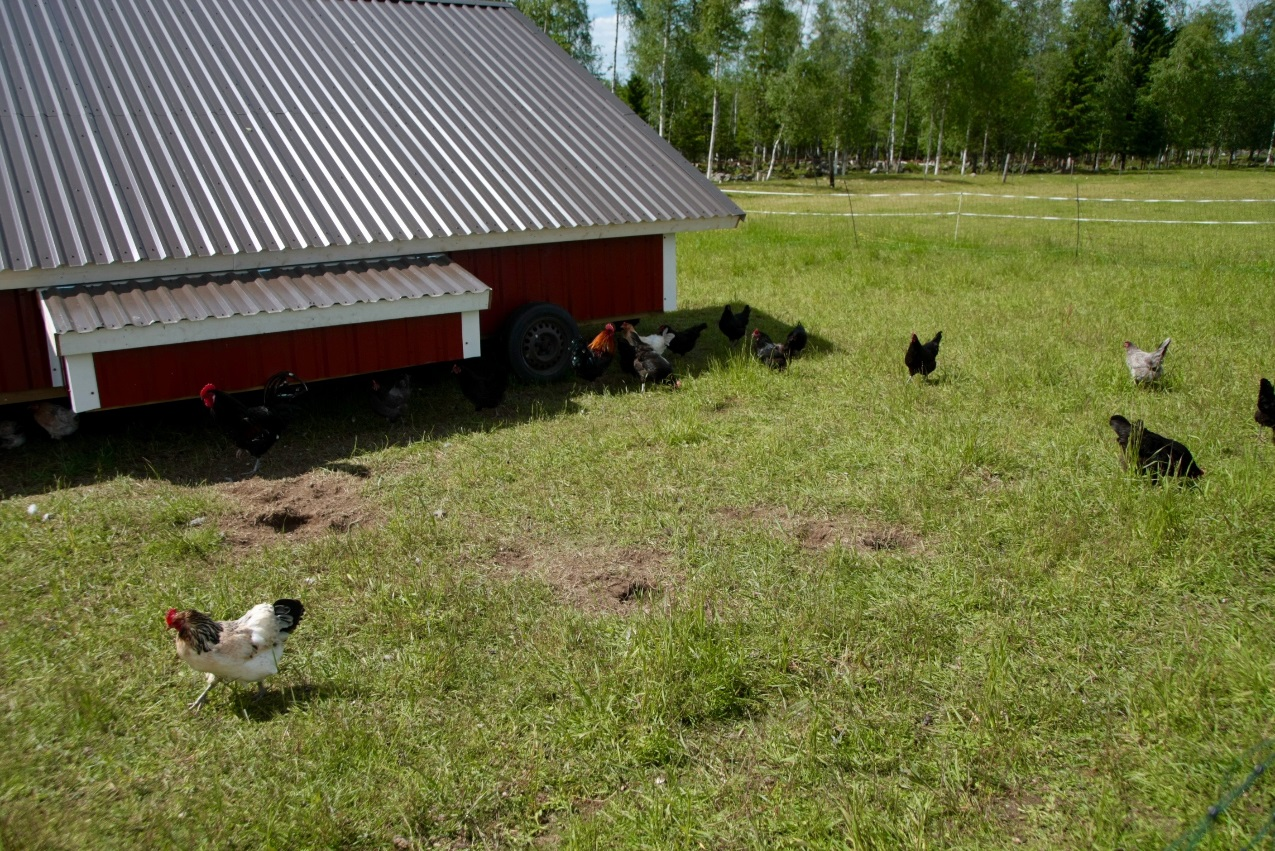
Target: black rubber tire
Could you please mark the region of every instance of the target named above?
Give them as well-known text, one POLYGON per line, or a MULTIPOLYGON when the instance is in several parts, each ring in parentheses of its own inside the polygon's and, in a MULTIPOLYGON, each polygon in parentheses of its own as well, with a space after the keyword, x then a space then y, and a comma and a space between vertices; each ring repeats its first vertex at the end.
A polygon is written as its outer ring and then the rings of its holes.
POLYGON ((573 317, 561 306, 547 302, 531 302, 515 310, 507 319, 506 352, 512 373, 525 382, 544 383, 564 378, 572 372, 570 342, 579 336, 579 329, 573 317))

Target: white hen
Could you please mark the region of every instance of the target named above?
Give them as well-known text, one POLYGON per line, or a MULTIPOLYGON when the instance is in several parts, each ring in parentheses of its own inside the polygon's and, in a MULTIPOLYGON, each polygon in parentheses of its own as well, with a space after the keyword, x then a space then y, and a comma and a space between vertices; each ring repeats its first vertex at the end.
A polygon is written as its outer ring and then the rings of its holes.
POLYGON ((1155 352, 1146 352, 1127 340, 1123 344, 1126 351, 1125 359, 1135 383, 1140 384, 1152 382, 1159 380, 1162 374, 1164 357, 1171 342, 1171 338, 1167 338, 1155 352))
POLYGON ((236 621, 215 621, 208 615, 193 609, 184 611, 170 609, 166 616, 167 627, 177 631, 175 642, 178 656, 193 669, 206 673, 208 685, 189 708, 196 710, 203 705, 209 692, 219 680, 229 680, 258 683, 258 698, 264 691, 261 680, 276 673, 286 640, 302 619, 304 608, 298 600, 281 599, 272 604, 264 603, 256 605, 236 621))

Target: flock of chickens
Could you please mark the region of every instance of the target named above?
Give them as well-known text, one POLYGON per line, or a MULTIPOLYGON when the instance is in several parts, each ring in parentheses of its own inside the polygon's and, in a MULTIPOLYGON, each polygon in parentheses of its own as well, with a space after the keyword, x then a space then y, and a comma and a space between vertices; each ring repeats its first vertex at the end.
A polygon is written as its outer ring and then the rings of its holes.
MULTIPOLYGON (((597 381, 616 360, 622 371, 639 379, 643 392, 647 383, 660 383, 679 388, 680 384, 667 357, 669 353, 685 356, 694 348, 707 323, 677 331, 664 323, 654 334, 640 337, 635 328, 640 319, 621 321, 619 333, 610 322, 589 344, 578 338, 571 343, 571 362, 577 376, 586 381, 597 381)), ((262 458, 280 438, 298 400, 308 391, 306 385, 294 372, 278 372, 265 381, 261 405, 248 406, 210 383, 202 388, 200 397, 218 427, 239 449, 256 459, 250 475, 259 471, 262 458)), ((458 362, 451 367, 463 394, 479 411, 500 406, 508 383, 507 369, 493 358, 482 357, 458 362)), ((800 322, 781 344, 774 343, 762 330, 752 330, 752 350, 758 360, 773 368, 782 369, 805 348, 809 336, 800 322)), ((390 422, 396 422, 406 410, 412 394, 411 376, 405 373, 387 385, 373 378, 369 400, 372 409, 390 422)), ((727 304, 717 326, 732 342, 744 338, 751 312, 747 305, 736 315, 727 304)))
MULTIPOLYGON (((665 354, 672 353, 684 356, 690 353, 707 327, 706 322, 678 331, 662 323, 654 334, 642 336, 636 332, 637 318, 621 322, 618 333, 614 324, 609 322, 587 345, 582 339, 572 343, 572 365, 578 377, 586 381, 594 381, 601 377, 616 358, 622 371, 639 379, 643 392, 647 383, 660 383, 676 388, 682 386, 665 354)), ((807 346, 808 334, 799 322, 789 333, 782 344, 775 344, 766 333, 757 328, 753 328, 751 343, 754 358, 774 369, 785 369, 790 358, 797 356, 807 346)), ((726 304, 718 321, 718 329, 732 342, 737 342, 747 334, 751 310, 747 304, 737 314, 726 304)))
MULTIPOLYGON (((177 655, 189 666, 206 674, 207 686, 189 708, 198 710, 215 684, 223 680, 258 683, 258 697, 264 691, 260 681, 276 673, 285 642, 303 618, 304 606, 297 600, 283 599, 255 606, 238 620, 218 622, 198 610, 168 610, 165 624, 176 632, 177 655)), ((690 354, 708 325, 704 322, 680 331, 662 323, 652 335, 638 335, 636 319, 606 325, 591 341, 573 340, 570 360, 578 378, 595 382, 617 361, 622 372, 639 379, 643 392, 647 383, 681 387, 668 356, 690 354)), ((284 371, 271 376, 264 384, 262 403, 251 407, 207 383, 199 395, 219 429, 240 449, 255 458, 252 474, 259 470, 262 458, 277 441, 308 387, 296 374, 284 371)), ((1196 478, 1204 474, 1186 446, 1116 414, 1109 421, 1121 449, 1123 466, 1135 463, 1135 469, 1155 480, 1165 476, 1196 478)), ((480 410, 499 406, 509 381, 504 366, 484 357, 457 363, 452 368, 464 395, 480 410)), ((809 335, 799 322, 779 344, 757 327, 751 331, 751 356, 772 369, 782 370, 806 348, 809 335)), ((369 398, 372 410, 392 423, 402 417, 412 394, 411 376, 404 374, 388 385, 372 379, 369 398)), ((1150 353, 1125 340, 1125 362, 1136 385, 1150 385, 1160 380, 1171 339, 1150 353)), ((942 331, 923 344, 914 332, 903 357, 910 381, 919 373, 924 381, 936 370, 942 331)), ((78 428, 74 412, 44 401, 28 407, 34 420, 57 440, 68 436, 78 428)), ((748 335, 750 308, 747 304, 737 314, 726 304, 717 328, 734 343, 748 335)), ((1275 431, 1275 389, 1267 378, 1260 379, 1255 422, 1275 431)), ((15 423, 0 420, 0 448, 15 448, 25 439, 15 423)))
MULTIPOLYGON (((1149 475, 1153 482, 1163 476, 1177 476, 1194 479, 1204 474, 1187 447, 1177 441, 1147 429, 1141 420, 1130 423, 1124 416, 1112 415, 1109 421, 1122 451, 1122 462, 1126 468, 1132 459, 1136 459, 1136 472, 1149 475)), ((1167 337, 1158 348, 1150 352, 1144 351, 1129 341, 1124 342, 1126 364, 1135 383, 1139 385, 1150 385, 1160 380, 1163 374, 1163 362, 1172 339, 1167 337)), ((1264 377, 1259 380, 1258 398, 1254 419, 1259 425, 1275 429, 1275 392, 1270 381, 1264 377)))
MULTIPOLYGON (((176 631, 175 643, 179 659, 206 675, 207 686, 188 708, 198 710, 217 681, 258 682, 258 698, 264 691, 261 681, 276 673, 285 642, 302 619, 304 608, 298 600, 283 599, 256 605, 238 620, 218 622, 198 610, 167 611, 166 626, 176 631)), ((618 356, 621 368, 643 381, 680 386, 664 353, 688 354, 707 326, 703 323, 680 332, 661 324, 654 335, 638 336, 632 320, 621 322, 619 334, 610 323, 588 344, 575 341, 572 362, 578 376, 590 381, 598 379, 618 356)), ((208 384, 200 394, 213 416, 239 446, 258 458, 277 440, 282 424, 279 412, 306 390, 295 374, 283 372, 266 381, 264 405, 250 409, 208 384)), ((1122 451, 1122 462, 1126 467, 1136 456, 1136 470, 1155 479, 1164 476, 1200 477, 1203 473, 1186 447, 1118 414, 1109 419, 1122 451)), ((779 345, 758 328, 752 331, 752 353, 758 361, 780 370, 807 345, 807 333, 799 323, 779 345)), ((454 366, 466 395, 479 408, 499 404, 505 382, 480 363, 454 366)), ((1145 352, 1127 340, 1124 344, 1126 363, 1136 385, 1150 385, 1162 379, 1163 362, 1172 339, 1166 339, 1157 350, 1145 352)), ((903 360, 911 380, 919 373, 924 381, 935 371, 942 338, 941 331, 925 344, 913 333, 903 360)), ((372 408, 392 422, 400 416, 411 394, 411 380, 405 375, 388 388, 372 381, 372 408)), ((1275 431, 1275 390, 1269 380, 1261 377, 1255 421, 1275 431)), ((727 305, 718 324, 720 329, 732 342, 742 339, 748 328, 749 306, 735 315, 727 305)))

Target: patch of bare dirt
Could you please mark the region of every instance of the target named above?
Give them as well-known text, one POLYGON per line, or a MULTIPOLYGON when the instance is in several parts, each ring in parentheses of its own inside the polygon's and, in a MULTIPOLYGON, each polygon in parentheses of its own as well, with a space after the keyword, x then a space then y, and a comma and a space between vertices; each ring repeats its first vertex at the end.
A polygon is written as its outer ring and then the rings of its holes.
POLYGON ((219 524, 229 543, 236 548, 253 548, 285 540, 310 540, 329 532, 344 533, 372 522, 375 515, 361 495, 362 479, 355 474, 324 469, 311 471, 296 477, 280 479, 251 479, 218 485, 217 489, 234 503, 235 510, 219 518, 219 524))
POLYGON ((585 611, 621 614, 648 608, 668 594, 676 579, 668 565, 669 555, 663 552, 608 548, 527 550, 514 546, 500 549, 493 560, 499 569, 513 573, 535 576, 550 585, 564 600, 585 611))
POLYGON ((995 817, 1009 829, 1013 843, 1018 844, 1023 841, 1022 834, 1027 833, 1030 826, 1028 814, 1030 810, 1041 807, 1044 802, 1038 795, 1024 791, 1014 791, 1005 796, 990 802, 990 808, 995 817))
POLYGON ((787 508, 771 506, 754 506, 750 507, 726 507, 715 512, 727 522, 771 527, 794 539, 805 549, 819 550, 837 546, 867 552, 890 551, 912 553, 922 550, 922 540, 918 535, 900 524, 893 524, 860 515, 846 514, 820 518, 809 518, 793 513, 787 508))

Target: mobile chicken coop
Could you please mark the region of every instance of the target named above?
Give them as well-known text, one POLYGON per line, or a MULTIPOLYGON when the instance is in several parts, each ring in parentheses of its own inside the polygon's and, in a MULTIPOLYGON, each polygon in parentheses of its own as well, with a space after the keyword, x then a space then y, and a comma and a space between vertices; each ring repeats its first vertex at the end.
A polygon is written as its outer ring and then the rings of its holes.
POLYGON ((291 369, 309 381, 476 356, 484 346, 503 345, 515 372, 532 381, 565 375, 575 323, 676 307, 675 234, 737 225, 744 214, 620 101, 507 2, 389 0, 11 0, 0 4, 0 404, 67 395, 77 412, 193 397, 207 381, 232 390, 253 388, 276 369, 291 369))

